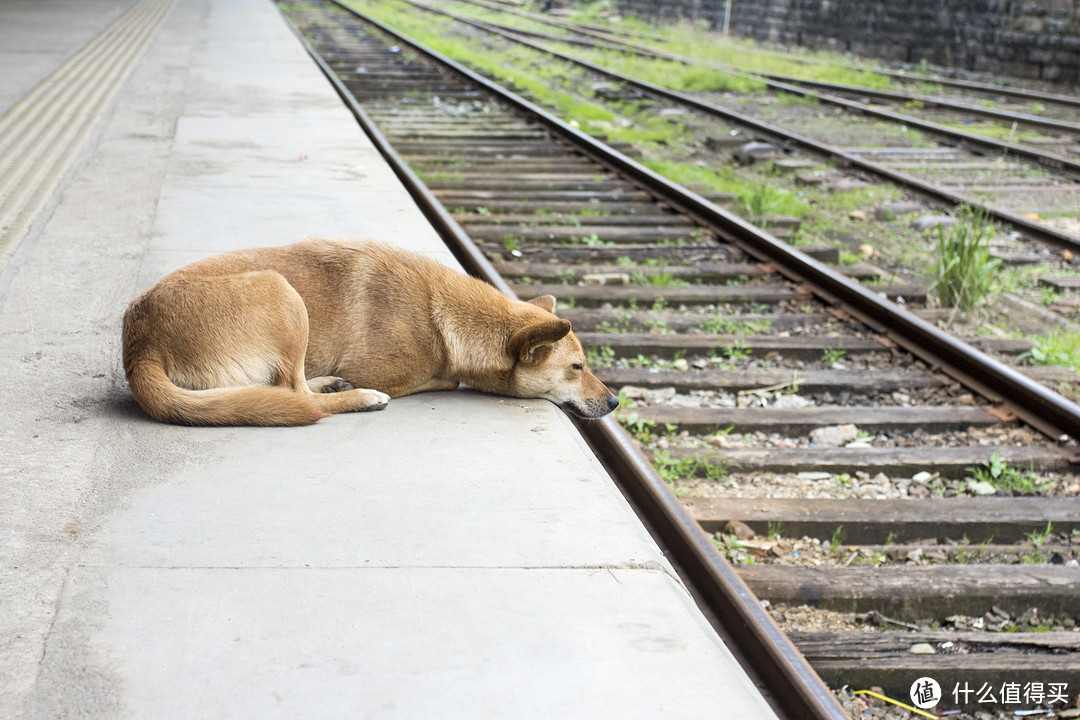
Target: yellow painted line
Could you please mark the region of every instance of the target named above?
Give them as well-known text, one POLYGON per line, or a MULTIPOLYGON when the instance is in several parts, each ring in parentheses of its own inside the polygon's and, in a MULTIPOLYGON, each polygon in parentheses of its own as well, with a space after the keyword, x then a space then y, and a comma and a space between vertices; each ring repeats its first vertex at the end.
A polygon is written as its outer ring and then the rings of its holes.
POLYGON ((57 186, 79 154, 87 138, 157 31, 175 0, 140 0, 109 27, 66 61, 0 118, 0 266, 9 258, 49 200, 57 186))

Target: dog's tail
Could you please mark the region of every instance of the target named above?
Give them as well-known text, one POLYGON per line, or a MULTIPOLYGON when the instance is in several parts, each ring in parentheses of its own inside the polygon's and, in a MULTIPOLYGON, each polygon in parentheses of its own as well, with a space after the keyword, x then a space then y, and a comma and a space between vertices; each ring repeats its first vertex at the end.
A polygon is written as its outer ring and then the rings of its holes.
POLYGON ((188 425, 235 425, 288 426, 309 425, 329 415, 302 394, 281 386, 257 385, 199 390, 190 390, 174 385, 159 362, 152 360, 139 360, 127 368, 127 377, 132 394, 146 413, 160 422, 188 425))

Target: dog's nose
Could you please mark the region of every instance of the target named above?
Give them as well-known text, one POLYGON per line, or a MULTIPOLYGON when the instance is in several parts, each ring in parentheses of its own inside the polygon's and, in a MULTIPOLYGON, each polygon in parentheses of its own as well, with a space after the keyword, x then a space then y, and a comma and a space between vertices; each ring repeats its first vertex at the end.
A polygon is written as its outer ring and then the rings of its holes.
POLYGON ((610 412, 615 410, 619 406, 620 402, 618 398, 614 395, 610 395, 607 401, 608 411, 610 412))

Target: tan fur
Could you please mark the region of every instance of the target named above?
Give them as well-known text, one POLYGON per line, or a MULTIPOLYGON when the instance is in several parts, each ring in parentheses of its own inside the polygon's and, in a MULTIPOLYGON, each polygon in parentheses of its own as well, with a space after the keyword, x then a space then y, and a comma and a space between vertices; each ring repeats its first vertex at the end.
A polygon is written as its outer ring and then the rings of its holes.
POLYGON ((570 330, 570 323, 553 315, 555 298, 547 296, 524 302, 509 299, 489 285, 449 269, 429 259, 377 242, 315 239, 284 247, 243 250, 208 258, 175 271, 130 304, 124 316, 123 341, 124 366, 134 398, 147 413, 158 421, 202 425, 303 425, 338 412, 381 409, 390 399, 421 391, 454 389, 462 382, 485 391, 520 397, 549 399, 584 417, 601 417, 618 405, 609 390, 588 371, 580 343, 570 330))

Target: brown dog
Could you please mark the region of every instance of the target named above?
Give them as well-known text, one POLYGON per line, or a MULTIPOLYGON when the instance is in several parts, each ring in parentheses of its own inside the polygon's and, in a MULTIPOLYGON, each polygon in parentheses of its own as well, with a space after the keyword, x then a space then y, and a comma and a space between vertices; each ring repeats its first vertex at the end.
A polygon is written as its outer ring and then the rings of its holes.
POLYGON ((548 295, 525 302, 509 299, 489 285, 442 266, 433 260, 377 242, 315 239, 284 247, 236 251, 198 261, 172 273, 130 304, 123 319, 124 368, 134 397, 147 414, 159 421, 195 425, 302 425, 339 412, 382 409, 390 399, 422 391, 455 389, 461 382, 485 391, 518 397, 549 399, 584 417, 600 417, 614 410, 619 401, 586 367, 584 353, 568 322, 553 315, 555 299, 548 295))

